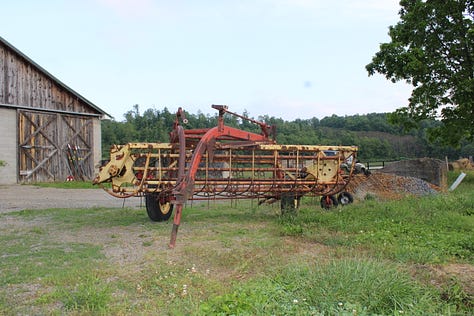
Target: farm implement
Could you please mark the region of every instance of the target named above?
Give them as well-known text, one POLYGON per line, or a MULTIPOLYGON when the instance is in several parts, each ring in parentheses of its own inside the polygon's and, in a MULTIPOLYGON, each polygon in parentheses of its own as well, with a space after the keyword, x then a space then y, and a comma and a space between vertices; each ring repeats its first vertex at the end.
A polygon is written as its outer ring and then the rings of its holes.
POLYGON ((254 120, 229 111, 226 105, 212 105, 218 111, 217 126, 206 129, 184 129, 183 125, 187 124, 183 109, 179 108, 170 136, 170 143, 132 143, 111 146, 109 162, 102 166, 93 182, 100 185, 110 183, 103 188, 110 194, 119 198, 144 196, 147 213, 152 221, 167 221, 175 210, 170 246, 174 248, 184 204, 189 200, 259 199, 259 204, 279 202, 282 210, 296 209, 302 196, 321 196, 321 207, 328 208, 338 204, 346 204, 352 202, 352 196, 344 190, 354 173, 357 151, 357 146, 280 145, 275 142, 276 127, 254 120), (260 127, 260 134, 246 131, 225 125, 224 119, 225 114, 237 116, 240 120, 246 120, 260 127))

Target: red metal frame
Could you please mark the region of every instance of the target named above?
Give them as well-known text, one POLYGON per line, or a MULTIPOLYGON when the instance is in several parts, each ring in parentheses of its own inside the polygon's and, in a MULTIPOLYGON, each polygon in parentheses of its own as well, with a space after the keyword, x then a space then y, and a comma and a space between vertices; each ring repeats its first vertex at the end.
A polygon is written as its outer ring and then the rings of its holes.
POLYGON ((133 143, 112 146, 110 160, 107 164, 101 167, 93 183, 100 184, 111 181, 112 189, 105 189, 111 195, 122 198, 151 194, 159 197, 158 203, 163 204, 168 202, 174 204, 175 213, 169 247, 174 248, 184 205, 188 200, 211 199, 250 199, 257 198, 270 203, 291 196, 298 200, 302 195, 324 196, 333 195, 342 191, 348 183, 354 169, 357 147, 352 146, 280 145, 275 142, 275 127, 231 112, 224 105, 212 105, 213 108, 219 111, 217 127, 185 130, 181 123, 187 124, 184 111, 178 108, 169 143, 133 143), (260 126, 260 134, 237 129, 224 124, 224 116, 227 113, 260 126), (327 151, 337 153, 334 155, 325 155, 327 151), (346 162, 352 157, 350 167, 346 162), (345 172, 340 168, 345 164, 345 172))
MULTIPOLYGON (((217 126, 209 129, 195 130, 191 130, 183 133, 190 138, 199 139, 192 156, 191 162, 185 175, 178 177, 178 182, 173 191, 174 202, 176 209, 174 217, 172 232, 169 246, 174 249, 178 230, 181 220, 182 209, 189 197, 193 195, 195 177, 199 167, 203 154, 207 151, 211 161, 214 153, 214 145, 217 140, 235 141, 239 141, 238 145, 241 146, 243 142, 252 145, 259 143, 275 143, 275 141, 269 139, 269 134, 275 129, 264 123, 253 120, 228 111, 226 106, 218 105, 211 106, 219 111, 218 122, 217 126), (261 127, 262 134, 258 134, 230 127, 225 125, 223 117, 225 113, 229 113, 257 124, 261 127)), ((180 151, 180 158, 184 156, 185 145, 183 143, 183 137, 179 137, 180 151)), ((184 160, 179 162, 179 170, 184 170, 184 160)), ((181 107, 177 116, 177 120, 182 117, 181 107)), ((182 135, 180 131, 171 135, 182 135)), ((181 127, 175 123, 175 129, 181 127)))

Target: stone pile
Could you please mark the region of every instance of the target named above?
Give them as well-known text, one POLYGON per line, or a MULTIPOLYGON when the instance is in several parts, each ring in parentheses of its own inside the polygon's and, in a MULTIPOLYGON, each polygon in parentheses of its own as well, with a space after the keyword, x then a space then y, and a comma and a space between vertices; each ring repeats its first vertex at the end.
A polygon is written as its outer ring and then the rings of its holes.
POLYGON ((413 177, 401 176, 393 174, 373 172, 370 176, 366 176, 362 174, 355 175, 345 190, 353 194, 354 198, 360 200, 372 197, 384 200, 402 198, 406 196, 420 196, 436 194, 442 189, 421 179, 413 177))

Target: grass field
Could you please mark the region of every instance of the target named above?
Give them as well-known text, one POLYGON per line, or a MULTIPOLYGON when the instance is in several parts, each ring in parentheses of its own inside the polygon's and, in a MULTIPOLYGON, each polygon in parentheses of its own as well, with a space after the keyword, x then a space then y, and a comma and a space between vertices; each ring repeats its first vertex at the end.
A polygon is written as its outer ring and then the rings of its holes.
POLYGON ((202 203, 185 207, 176 248, 167 249, 172 223, 151 223, 144 209, 62 209, 28 210, 0 215, 0 315, 346 315, 470 315, 474 307, 474 173, 470 173, 455 191, 432 196, 383 202, 371 199, 329 211, 321 210, 317 199, 305 198, 297 214, 280 215, 278 205, 257 206, 257 202, 243 201, 231 203, 202 203))

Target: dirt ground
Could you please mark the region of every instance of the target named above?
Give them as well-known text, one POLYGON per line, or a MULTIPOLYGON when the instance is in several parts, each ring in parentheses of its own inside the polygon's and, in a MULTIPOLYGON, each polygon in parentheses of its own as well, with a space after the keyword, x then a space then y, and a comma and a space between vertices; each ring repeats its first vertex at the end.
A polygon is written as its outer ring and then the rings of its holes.
POLYGON ((113 197, 101 189, 69 189, 47 188, 39 187, 31 185, 0 185, 0 213, 4 213, 27 209, 67 208, 115 207, 139 207, 145 204, 141 198, 132 198, 122 199, 113 197))
MULTIPOLYGON (((16 185, 4 186, 0 185, 0 214, 27 209, 68 208, 115 207, 123 207, 144 208, 144 200, 140 198, 119 199, 111 196, 101 189, 67 189, 45 188, 29 185, 16 185)), ((91 236, 94 236, 93 242, 104 246, 104 251, 108 259, 115 264, 133 266, 144 260, 145 253, 142 246, 143 240, 140 226, 130 228, 114 228, 108 231, 87 229, 72 236, 55 236, 60 240, 66 240, 73 237, 75 241, 91 242, 91 236), (117 244, 110 244, 110 233, 122 238, 115 238, 114 243, 118 240, 125 241, 117 244)), ((374 194, 385 199, 398 198, 406 193, 406 188, 410 187, 410 193, 421 193, 426 194, 429 187, 418 182, 414 183, 411 179, 400 178, 389 178, 385 175, 371 175, 368 180, 364 175, 360 175, 354 179, 352 190, 356 199, 362 199, 367 194, 374 194), (402 189, 393 190, 395 184, 399 185, 402 189), (404 180, 400 186, 400 179, 404 180)), ((428 273, 434 285, 454 277, 460 281, 465 291, 470 295, 474 295, 474 266, 467 264, 449 264, 447 265, 422 265, 414 268, 414 273, 428 273)), ((0 224, 0 230, 6 226, 22 229, 29 225, 37 225, 41 223, 33 223, 12 218, 7 216, 0 224)), ((161 243, 160 250, 166 249, 165 243, 161 243)))

